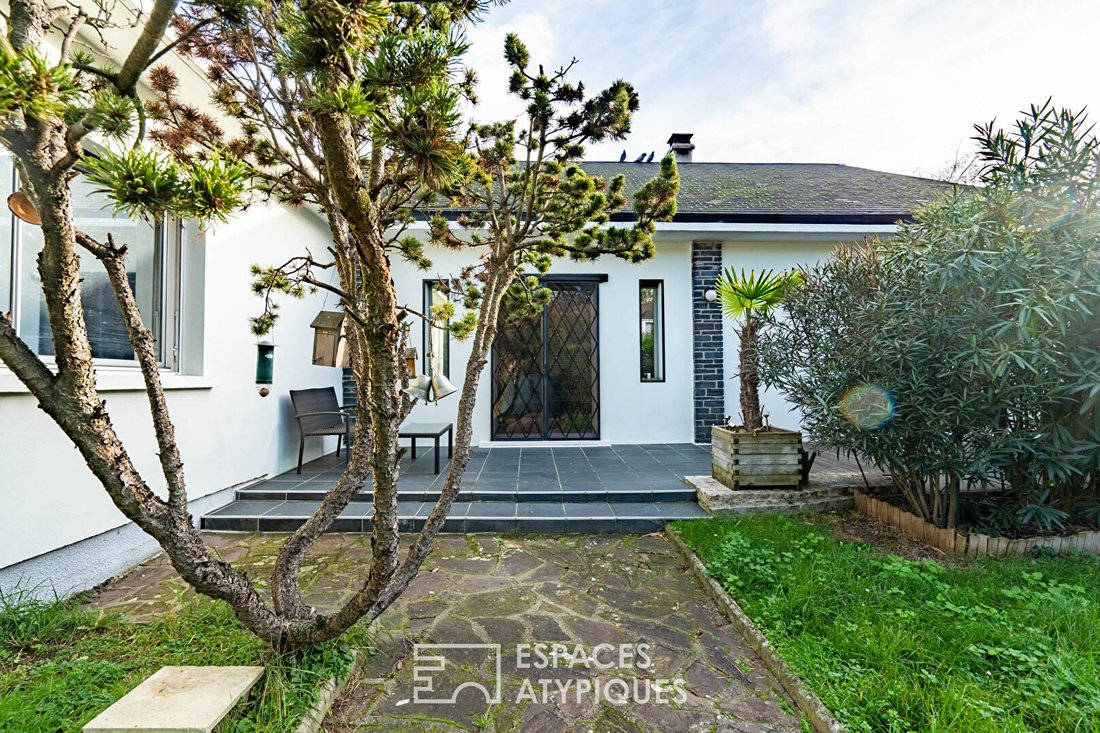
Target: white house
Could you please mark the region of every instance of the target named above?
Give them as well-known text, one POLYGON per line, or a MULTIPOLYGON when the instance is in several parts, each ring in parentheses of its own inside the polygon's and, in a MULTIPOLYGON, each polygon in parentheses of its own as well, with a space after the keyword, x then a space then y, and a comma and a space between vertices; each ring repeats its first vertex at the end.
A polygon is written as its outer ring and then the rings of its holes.
MULTIPOLYGON (((835 243, 894 232, 896 222, 945 189, 939 182, 837 165, 692 163, 690 134, 669 140, 680 162, 682 187, 676 221, 658 226, 656 257, 636 266, 609 258, 587 264, 560 262, 544 280, 556 296, 539 319, 503 328, 480 388, 474 441, 490 445, 665 443, 707 442, 710 426, 737 412, 736 391, 729 381, 737 343, 707 293, 723 266, 783 269, 826 257, 835 243)), ((304 250, 322 251, 329 234, 319 214, 275 205, 255 206, 227 223, 202 232, 189 222, 170 221, 160 226, 113 217, 104 199, 76 181, 77 224, 94 234, 112 231, 130 245, 131 281, 144 314, 160 342, 163 377, 187 473, 193 513, 197 517, 232 501, 235 488, 290 470, 296 464, 298 437, 287 394, 293 388, 339 386, 344 378, 338 369, 312 366, 310 322, 319 310, 336 306, 321 295, 284 303, 276 330, 274 378, 265 397, 256 382, 257 347, 246 320, 260 307, 248 287, 251 263, 279 263, 304 250)), ((0 365, 0 590, 64 594, 91 587, 155 552, 157 546, 119 513, 69 442, 10 371, 0 365)), ((99 366, 96 373, 116 426, 147 480, 160 476, 145 394, 114 304, 96 260, 85 256, 83 298, 99 366)), ((0 219, 0 312, 10 312, 23 338, 48 360, 51 348, 34 261, 39 242, 37 229, 11 216, 0 219)), ((457 270, 473 255, 432 249, 433 273, 395 264, 399 298, 418 309, 434 296, 432 281, 457 270)), ((469 347, 439 334, 432 345, 439 369, 459 381, 469 347)), ((631 189, 653 175, 657 164, 593 162, 585 168, 606 178, 623 172, 631 189)), ((457 399, 416 406, 413 420, 453 421, 457 399)), ((206 96, 201 71, 179 60, 174 65, 193 99, 206 96)), ((11 161, 0 155, 0 199, 17 188, 11 161)), ((307 440, 307 460, 333 450, 334 439, 307 440)), ((783 401, 767 396, 773 422, 783 423, 783 401)), ((427 359, 427 334, 417 334, 422 359, 427 359)))
MULTIPOLYGON (((938 181, 840 165, 820 164, 755 164, 692 162, 691 134, 675 134, 668 141, 679 162, 681 188, 675 221, 658 224, 655 258, 636 265, 607 257, 591 263, 557 262, 543 281, 557 294, 540 319, 503 329, 494 346, 490 365, 481 382, 475 416, 475 444, 561 445, 563 441, 590 443, 707 443, 712 425, 739 416, 738 387, 733 375, 738 343, 732 327, 708 295, 723 267, 783 270, 821 260, 839 243, 889 235, 922 204, 946 192, 951 185, 938 181)), ((427 274, 403 262, 395 264, 398 297, 420 310, 432 296, 432 282, 472 262, 473 254, 427 247, 433 267, 427 274)), ((659 163, 589 162, 584 168, 609 180, 620 173, 626 176, 628 196, 656 173, 659 163)), ((436 366, 456 380, 464 374, 469 347, 434 330, 436 366)), ((452 421, 456 413, 455 399, 415 406, 412 420, 452 421)), ((764 395, 765 410, 775 424, 798 422, 787 404, 777 395, 764 395)), ((428 371, 425 325, 417 325, 424 371, 428 371)), ((629 221, 628 210, 614 218, 629 221)))

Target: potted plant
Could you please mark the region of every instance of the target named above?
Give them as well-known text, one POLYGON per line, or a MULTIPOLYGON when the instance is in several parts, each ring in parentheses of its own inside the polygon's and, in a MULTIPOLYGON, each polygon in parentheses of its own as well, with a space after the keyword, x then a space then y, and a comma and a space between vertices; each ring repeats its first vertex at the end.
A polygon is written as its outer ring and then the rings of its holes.
POLYGON ((756 345, 759 329, 764 326, 767 317, 778 308, 789 289, 801 281, 800 273, 796 271, 778 273, 768 270, 760 273, 736 271, 732 267, 726 269, 716 282, 717 298, 724 314, 738 324, 740 340, 739 367, 741 425, 721 425, 712 427, 712 476, 732 489, 795 487, 804 484, 802 437, 801 432, 781 429, 768 424, 762 412, 759 395, 759 380, 756 345))

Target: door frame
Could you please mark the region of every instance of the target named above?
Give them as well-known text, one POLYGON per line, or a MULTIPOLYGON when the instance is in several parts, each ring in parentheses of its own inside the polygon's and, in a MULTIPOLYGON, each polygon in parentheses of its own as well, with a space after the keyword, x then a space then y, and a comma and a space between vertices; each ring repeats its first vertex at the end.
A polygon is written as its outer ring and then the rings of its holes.
MULTIPOLYGON (((600 309, 600 284, 608 282, 610 276, 606 273, 578 273, 556 274, 522 273, 518 278, 536 277, 541 282, 588 282, 595 283, 595 331, 596 343, 593 364, 597 377, 597 426, 591 438, 547 437, 547 422, 545 392, 545 383, 543 387, 543 406, 542 427, 538 437, 499 437, 495 436, 496 420, 494 412, 496 386, 495 382, 496 368, 496 337, 490 349, 489 373, 490 377, 489 432, 490 440, 494 442, 529 443, 536 442, 599 441, 602 430, 603 384, 601 368, 600 309)), ((543 313, 541 317, 542 341, 543 345, 542 368, 544 376, 548 367, 548 355, 546 347, 548 338, 546 317, 543 313)))

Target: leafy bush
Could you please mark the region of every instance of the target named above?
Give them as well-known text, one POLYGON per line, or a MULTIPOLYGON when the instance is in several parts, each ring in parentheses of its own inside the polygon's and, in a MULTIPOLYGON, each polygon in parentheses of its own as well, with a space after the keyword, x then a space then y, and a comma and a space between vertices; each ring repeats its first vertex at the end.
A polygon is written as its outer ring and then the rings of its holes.
POLYGON ((776 319, 760 336, 761 377, 803 409, 805 431, 818 443, 862 454, 891 474, 915 512, 941 526, 954 526, 959 518, 961 489, 1009 490, 1014 522, 1053 532, 1100 490, 1100 191, 1096 173, 1100 144, 1082 132, 1085 116, 1046 106, 1032 109, 1011 133, 980 126, 978 136, 986 166, 981 189, 958 190, 925 208, 893 238, 840 249, 834 258, 806 272, 801 286, 787 296, 785 319, 776 319))

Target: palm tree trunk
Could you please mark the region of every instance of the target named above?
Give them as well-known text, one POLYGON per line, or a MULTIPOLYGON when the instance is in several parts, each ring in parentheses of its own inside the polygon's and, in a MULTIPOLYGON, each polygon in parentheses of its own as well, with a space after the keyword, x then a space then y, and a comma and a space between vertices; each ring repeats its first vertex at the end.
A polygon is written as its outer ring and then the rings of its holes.
POLYGON ((740 401, 744 428, 748 431, 754 431, 762 428, 762 420, 759 396, 759 384, 756 360, 756 345, 757 327, 753 321, 749 320, 741 327, 740 338, 740 370, 739 374, 740 390, 740 401))

